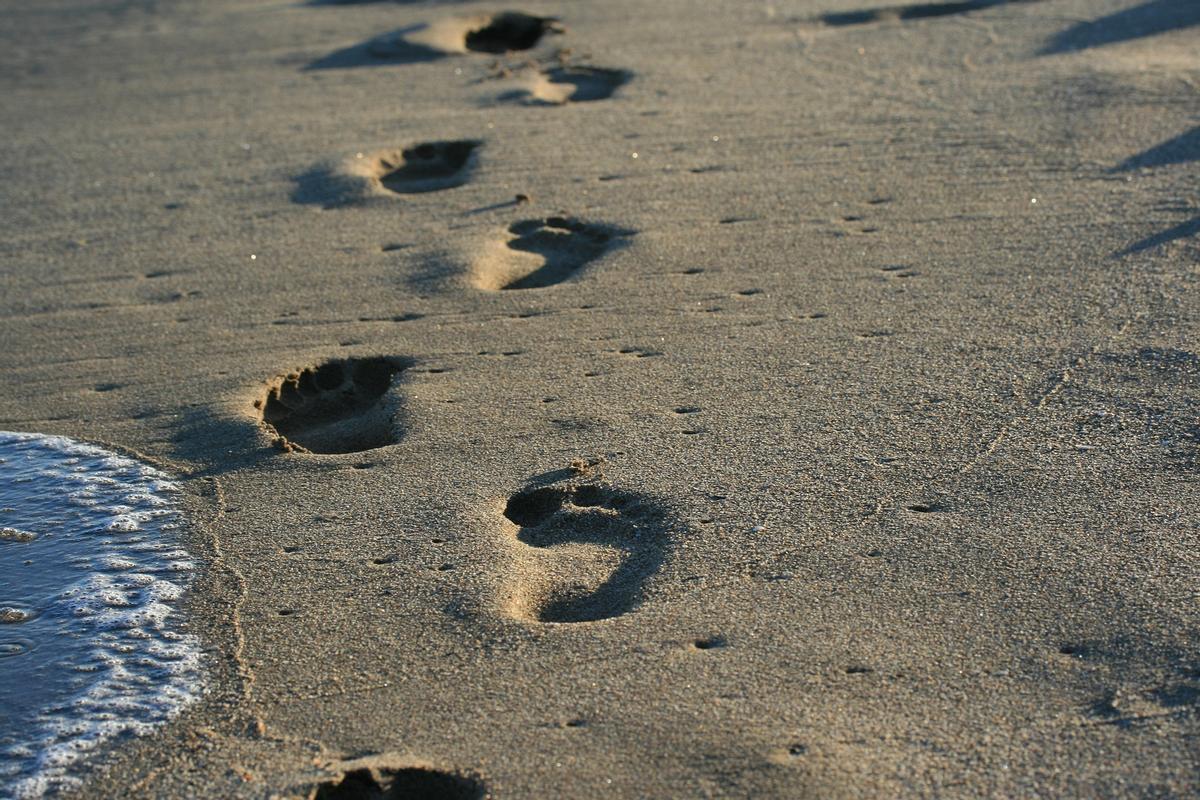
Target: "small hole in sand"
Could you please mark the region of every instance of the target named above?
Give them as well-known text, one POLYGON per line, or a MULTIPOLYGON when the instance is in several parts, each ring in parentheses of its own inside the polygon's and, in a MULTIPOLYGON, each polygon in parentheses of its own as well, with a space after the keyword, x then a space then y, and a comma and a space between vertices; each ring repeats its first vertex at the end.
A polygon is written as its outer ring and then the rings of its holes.
POLYGON ((693 645, 694 648, 700 650, 719 649, 727 646, 727 640, 722 636, 713 636, 694 640, 693 645))

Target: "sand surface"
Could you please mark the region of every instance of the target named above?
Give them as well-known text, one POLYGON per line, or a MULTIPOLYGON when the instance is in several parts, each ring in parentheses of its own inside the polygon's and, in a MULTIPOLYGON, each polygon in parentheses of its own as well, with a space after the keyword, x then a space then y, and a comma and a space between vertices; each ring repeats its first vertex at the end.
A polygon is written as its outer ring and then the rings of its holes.
POLYGON ((1200 6, 1181 0, 1053 0, 1000 3, 940 16, 866 0, 530 0, 514 8, 547 21, 534 48, 500 56, 466 46, 498 6, 485 3, 308 3, 243 0, 11 0, 0 26, 0 314, 0 428, 68 435, 138 455, 180 478, 198 523, 192 547, 209 565, 191 591, 192 628, 206 641, 211 690, 171 727, 110 753, 81 797, 303 797, 355 766, 419 783, 440 769, 498 797, 1181 797, 1200 793, 1200 510, 1195 489, 1200 458, 1200 199, 1200 6))

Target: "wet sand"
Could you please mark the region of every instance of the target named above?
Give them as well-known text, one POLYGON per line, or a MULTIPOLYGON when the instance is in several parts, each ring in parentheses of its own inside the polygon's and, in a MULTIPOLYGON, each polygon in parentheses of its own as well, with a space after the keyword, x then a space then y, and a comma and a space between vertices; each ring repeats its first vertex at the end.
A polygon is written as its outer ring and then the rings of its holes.
POLYGON ((208 566, 190 589, 191 629, 205 640, 211 691, 171 726, 110 752, 80 796, 293 798, 389 783, 426 795, 532 797, 1184 796, 1200 792, 1197 572, 1198 204, 1200 10, 1168 0, 1054 0, 887 8, 861 0, 726 3, 532 0, 495 26, 487 3, 42 2, 6 8, 0 76, 4 97, 0 429, 67 435, 138 456, 179 479, 196 522, 190 547, 208 566))

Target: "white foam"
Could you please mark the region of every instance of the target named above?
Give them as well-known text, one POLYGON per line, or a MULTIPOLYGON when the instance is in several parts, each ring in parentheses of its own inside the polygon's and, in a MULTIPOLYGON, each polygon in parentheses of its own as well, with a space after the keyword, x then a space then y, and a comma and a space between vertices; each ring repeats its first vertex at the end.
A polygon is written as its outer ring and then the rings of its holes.
POLYGON ((200 696, 204 686, 200 640, 182 629, 179 603, 196 565, 178 538, 185 521, 178 507, 178 487, 167 476, 146 465, 97 447, 61 437, 0 432, 0 567, 0 585, 12 595, 29 584, 58 586, 44 598, 33 621, 5 627, 4 636, 33 642, 22 654, 0 659, 0 681, 19 681, 30 663, 51 671, 46 690, 33 685, 22 700, 32 698, 30 714, 0 716, 0 797, 35 798, 77 787, 85 760, 116 739, 146 734, 173 718, 200 696), (67 655, 55 664, 37 662, 40 650, 67 655))

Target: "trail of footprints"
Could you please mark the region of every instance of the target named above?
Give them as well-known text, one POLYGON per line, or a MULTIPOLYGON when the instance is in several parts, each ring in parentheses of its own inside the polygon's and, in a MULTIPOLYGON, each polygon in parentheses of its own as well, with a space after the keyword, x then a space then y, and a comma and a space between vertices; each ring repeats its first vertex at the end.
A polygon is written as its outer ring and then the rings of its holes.
MULTIPOLYGON (((627 615, 648 597, 653 579, 670 557, 681 526, 668 507, 648 496, 587 477, 587 473, 552 482, 534 478, 497 508, 496 523, 516 569, 495 603, 500 612, 521 624, 566 627, 593 624, 627 615)), ((281 450, 315 456, 358 453, 396 444, 404 433, 398 388, 415 361, 395 355, 335 359, 287 372, 268 381, 253 402, 259 423, 281 450)), ((637 232, 606 223, 562 215, 519 219, 499 230, 466 268, 470 286, 482 291, 544 290, 568 282, 631 241, 637 232)), ((334 207, 449 190, 467 184, 481 167, 482 140, 458 139, 416 143, 397 149, 358 154, 337 167, 319 167, 298 179, 294 200, 334 207)), ((559 19, 509 11, 408 28, 332 54, 309 65, 309 70, 418 62, 470 54, 499 56, 535 50, 549 37, 566 33, 559 19)), ((338 766, 339 777, 316 786, 310 797, 325 800, 414 797, 479 798, 487 796, 486 785, 471 775, 368 759, 338 766)), ((634 78, 630 71, 569 63, 559 52, 556 59, 526 62, 516 67, 493 64, 493 78, 516 81, 518 88, 499 94, 497 102, 550 107, 607 100, 634 78)), ((817 20, 827 26, 850 26, 966 13, 999 5, 1037 0, 964 0, 960 2, 924 3, 827 14, 817 20)), ((872 234, 879 229, 857 214, 841 216, 834 235, 872 234)), ((920 273, 901 263, 877 267, 886 279, 916 278, 920 273)), ((951 510, 938 500, 905 506, 911 514, 935 514, 951 510)), ((718 650, 729 644, 723 636, 713 635, 693 640, 696 650, 718 650)), ((692 405, 674 408, 677 418, 691 420, 703 410, 692 405)), ((627 347, 618 354, 645 359, 660 353, 627 347)), ((703 426, 690 425, 679 432, 691 436, 705 433, 703 426)), ((383 569, 398 558, 394 555, 373 561, 383 569)), ((1106 702, 1097 713, 1112 717, 1114 704, 1106 702)), ((312 0, 312 4, 354 3, 350 0, 312 0)), ((851 666, 848 675, 871 671, 867 667, 851 666)), ((788 755, 801 755, 805 747, 793 744, 788 755)), ((891 331, 871 331, 863 337, 888 336, 891 331)), ((885 205, 890 198, 875 198, 869 205, 885 205)), ((723 224, 746 221, 729 217, 723 224)))
MULTIPOLYGON (((518 574, 499 604, 503 613, 524 623, 594 623, 631 612, 644 596, 646 584, 667 558, 672 527, 667 510, 649 498, 600 483, 572 480, 560 484, 531 486, 510 497, 497 521, 507 531, 518 574)), ((398 386, 413 360, 394 356, 335 359, 269 379, 254 402, 260 424, 281 450, 312 455, 357 453, 396 444, 403 432, 398 386)), ((629 244, 636 232, 615 225, 561 215, 517 220, 497 232, 467 267, 470 286, 485 291, 541 290, 569 281, 612 252, 629 244)), ((320 167, 301 178, 294 199, 333 208, 377 199, 449 190, 467 183, 478 168, 483 141, 459 139, 417 143, 403 148, 356 155, 338 167, 320 167)), ((534 49, 548 36, 566 32, 558 19, 513 12, 451 19, 375 38, 354 52, 382 63, 408 62, 473 53, 497 56, 534 49)), ((499 69, 499 77, 517 77, 522 88, 498 98, 523 104, 554 106, 607 99, 633 78, 629 71, 566 63, 559 52, 554 62, 499 69)), ((361 770, 321 789, 319 797, 391 796, 398 781, 430 776, 361 770)), ((354 53, 339 51, 311 68, 361 65, 354 53)))
MULTIPOLYGON (((668 558, 677 523, 667 507, 640 493, 618 489, 584 474, 551 483, 532 481, 497 509, 496 523, 515 568, 496 602, 497 611, 522 624, 563 626, 596 623, 631 613, 646 596, 650 582, 668 558)), ((289 371, 267 381, 252 402, 260 426, 281 450, 310 457, 359 453, 393 445, 403 437, 403 407, 399 389, 414 361, 397 355, 334 359, 289 371)), ((559 215, 518 219, 497 230, 465 267, 469 286, 484 292, 546 290, 572 280, 613 252, 630 244, 637 232, 601 221, 559 215)), ((471 138, 416 143, 397 149, 358 154, 339 165, 319 167, 298 178, 294 201, 334 208, 450 190, 468 183, 480 168, 484 142, 471 138)), ((535 49, 548 36, 566 32, 558 20, 512 11, 488 16, 454 19, 397 32, 327 57, 309 68, 327 68, 417 61, 474 53, 496 56, 535 49)), ((474 778, 423 768, 371 764, 345 766, 338 778, 315 787, 312 797, 333 800, 418 796, 468 798, 486 796, 485 786, 474 778)), ((501 70, 500 78, 515 78, 520 88, 496 99, 526 106, 557 106, 606 100, 633 78, 631 72, 569 63, 559 60, 501 70)), ((395 558, 375 561, 384 569, 395 558)), ((699 410, 681 407, 679 415, 699 410)))

